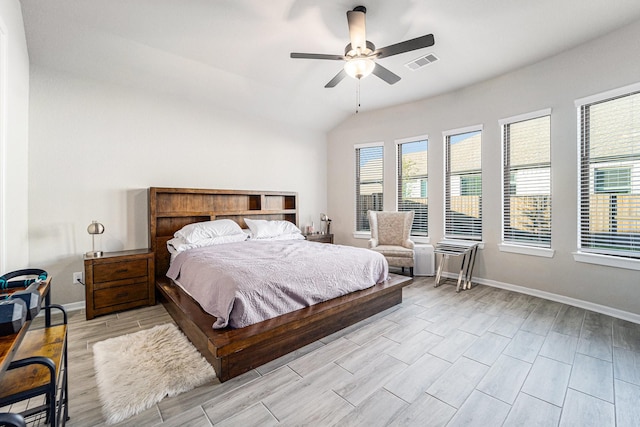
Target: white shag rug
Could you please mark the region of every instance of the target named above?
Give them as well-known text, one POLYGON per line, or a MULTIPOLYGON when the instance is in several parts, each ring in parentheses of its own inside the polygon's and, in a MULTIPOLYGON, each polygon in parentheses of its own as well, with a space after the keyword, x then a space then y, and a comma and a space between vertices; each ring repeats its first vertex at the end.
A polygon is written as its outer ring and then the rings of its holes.
POLYGON ((95 343, 93 347, 96 378, 103 413, 108 424, 116 423, 137 414, 159 402, 166 396, 174 396, 192 389, 214 379, 215 375, 213 368, 174 324, 164 324, 153 328, 95 343))

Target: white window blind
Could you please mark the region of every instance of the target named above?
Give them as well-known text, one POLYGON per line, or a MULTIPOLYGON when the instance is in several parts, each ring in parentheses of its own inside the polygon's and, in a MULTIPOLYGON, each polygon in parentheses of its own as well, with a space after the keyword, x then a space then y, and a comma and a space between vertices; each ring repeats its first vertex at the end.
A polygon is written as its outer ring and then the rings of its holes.
POLYGON ((445 237, 463 239, 482 240, 482 183, 481 160, 481 130, 470 130, 466 132, 445 134, 445 237))
POLYGON ((640 258, 640 92, 636 91, 611 98, 578 105, 580 118, 580 249, 584 252, 635 258, 640 258))
POLYGON ((550 150, 550 115, 510 122, 502 123, 503 144, 503 240, 508 243, 549 248, 551 244, 551 185, 550 150))
POLYGON ((411 235, 416 236, 428 236, 428 202, 427 185, 428 179, 427 170, 428 148, 428 141, 425 139, 413 141, 398 143, 397 147, 398 193, 398 211, 415 211, 411 235))
POLYGON ((356 231, 370 231, 368 215, 368 210, 379 211, 383 211, 383 145, 380 145, 356 147, 355 151, 356 155, 356 172, 355 183, 356 187, 355 191, 356 195, 356 231))

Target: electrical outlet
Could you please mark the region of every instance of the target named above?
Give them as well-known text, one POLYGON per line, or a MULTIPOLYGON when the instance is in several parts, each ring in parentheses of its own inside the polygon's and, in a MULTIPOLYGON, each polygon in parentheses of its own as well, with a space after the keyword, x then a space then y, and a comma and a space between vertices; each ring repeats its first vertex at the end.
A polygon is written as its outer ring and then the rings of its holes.
POLYGON ((76 284, 83 284, 83 273, 81 272, 74 272, 73 275, 73 283, 76 284))

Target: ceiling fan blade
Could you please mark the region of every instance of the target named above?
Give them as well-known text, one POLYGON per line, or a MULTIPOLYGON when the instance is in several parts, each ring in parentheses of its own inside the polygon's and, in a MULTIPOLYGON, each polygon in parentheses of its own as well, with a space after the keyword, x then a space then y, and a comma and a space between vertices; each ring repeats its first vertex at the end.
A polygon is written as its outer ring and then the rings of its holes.
POLYGON ((401 78, 397 75, 381 65, 376 63, 372 73, 386 82, 391 85, 397 83, 401 78))
POLYGON ((434 45, 435 41, 432 33, 427 35, 423 36, 391 45, 378 49, 374 53, 378 58, 382 58, 391 56, 427 47, 434 45))
POLYGON ((295 52, 290 54, 290 57, 296 59, 312 59, 335 60, 343 60, 345 56, 341 55, 322 54, 304 53, 295 53, 295 52))
POLYGON ((336 76, 325 85, 325 88, 332 88, 334 87, 348 75, 346 73, 343 68, 336 76))
POLYGON ((366 47, 366 37, 365 22, 366 8, 359 6, 350 11, 347 12, 347 16, 349 29, 349 35, 352 49, 363 51, 366 47))

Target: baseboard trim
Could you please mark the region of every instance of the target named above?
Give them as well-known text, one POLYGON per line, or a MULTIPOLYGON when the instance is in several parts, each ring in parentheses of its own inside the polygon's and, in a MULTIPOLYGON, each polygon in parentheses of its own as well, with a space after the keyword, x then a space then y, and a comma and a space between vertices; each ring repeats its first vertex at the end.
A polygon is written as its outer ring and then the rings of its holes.
MULTIPOLYGON (((75 302, 66 304, 62 304, 62 306, 65 310, 67 313, 76 311, 84 309, 86 305, 84 301, 77 301, 79 302, 75 302)), ((45 315, 45 311, 41 309, 37 316, 38 317, 43 316, 45 315)))
POLYGON ((65 304, 63 306, 67 312, 77 311, 80 310, 85 309, 86 305, 84 301, 80 301, 76 302, 65 304))
MULTIPOLYGON (((557 294, 545 291, 529 288, 522 286, 481 278, 474 278, 472 283, 476 283, 538 297, 574 306, 603 314, 635 323, 640 324, 640 314, 633 313, 598 304, 557 294)), ((458 274, 443 272, 442 276, 451 279, 457 280, 458 274)))

